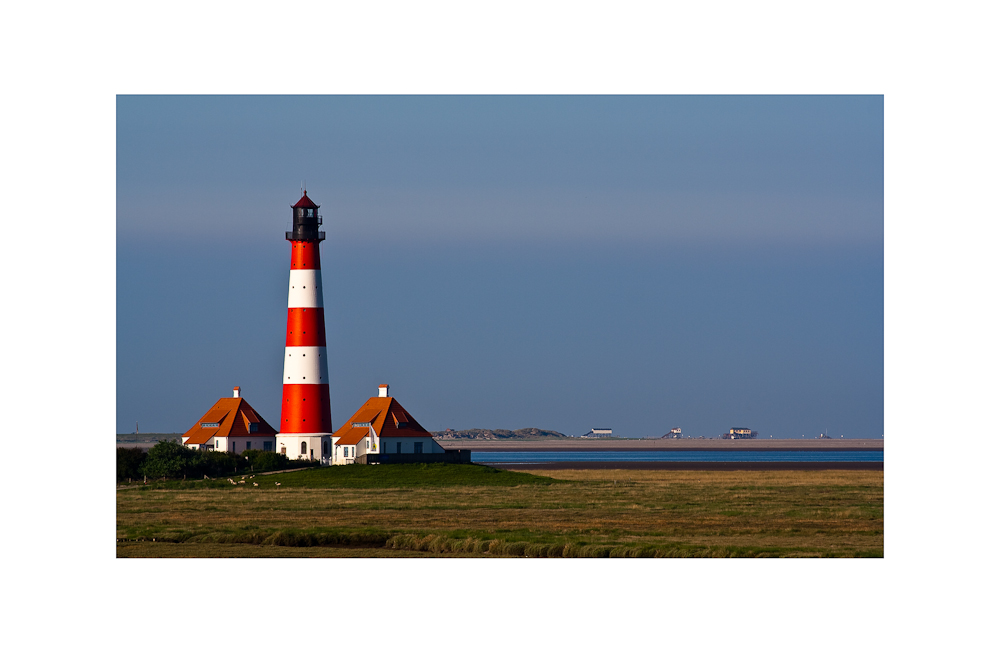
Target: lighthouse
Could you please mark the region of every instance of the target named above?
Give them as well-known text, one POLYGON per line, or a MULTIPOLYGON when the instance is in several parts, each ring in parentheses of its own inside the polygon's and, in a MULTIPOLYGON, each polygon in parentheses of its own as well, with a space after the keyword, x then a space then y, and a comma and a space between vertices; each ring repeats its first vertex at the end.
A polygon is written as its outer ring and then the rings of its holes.
POLYGON ((291 244, 291 257, 286 334, 284 353, 282 407, 276 450, 291 459, 325 459, 327 463, 331 456, 331 412, 320 259, 320 242, 325 239, 325 232, 320 230, 323 221, 318 212, 319 207, 303 192, 303 196, 292 208, 292 231, 286 232, 286 238, 291 244))

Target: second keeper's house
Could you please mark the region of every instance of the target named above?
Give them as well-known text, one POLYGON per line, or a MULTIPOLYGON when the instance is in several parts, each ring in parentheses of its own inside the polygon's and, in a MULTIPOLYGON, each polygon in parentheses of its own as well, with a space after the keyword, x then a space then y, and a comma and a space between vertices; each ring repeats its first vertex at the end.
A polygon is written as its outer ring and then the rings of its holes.
POLYGON ((388 384, 379 385, 378 396, 369 398, 346 423, 333 433, 333 456, 330 464, 413 462, 457 461, 461 459, 460 451, 465 454, 464 460, 468 460, 468 453, 464 450, 447 450, 439 445, 427 431, 393 398, 388 395, 388 384))

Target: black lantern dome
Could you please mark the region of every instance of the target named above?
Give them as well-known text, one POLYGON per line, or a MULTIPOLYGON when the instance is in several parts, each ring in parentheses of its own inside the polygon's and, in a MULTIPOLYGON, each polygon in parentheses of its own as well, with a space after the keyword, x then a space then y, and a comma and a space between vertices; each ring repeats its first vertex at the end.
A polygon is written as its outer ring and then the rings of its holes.
POLYGON ((292 231, 286 233, 286 240, 325 240, 325 233, 318 228, 322 225, 322 217, 318 214, 319 205, 315 204, 307 195, 307 191, 303 191, 303 195, 299 201, 292 205, 292 231))

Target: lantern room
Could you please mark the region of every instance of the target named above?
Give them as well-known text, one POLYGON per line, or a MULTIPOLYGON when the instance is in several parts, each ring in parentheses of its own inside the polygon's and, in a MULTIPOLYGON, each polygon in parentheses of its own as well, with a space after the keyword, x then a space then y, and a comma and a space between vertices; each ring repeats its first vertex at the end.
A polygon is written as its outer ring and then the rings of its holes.
POLYGON ((307 191, 303 191, 303 195, 298 202, 292 205, 292 230, 286 233, 286 240, 325 240, 325 232, 318 230, 322 223, 322 217, 318 214, 319 205, 315 204, 307 195, 307 191))

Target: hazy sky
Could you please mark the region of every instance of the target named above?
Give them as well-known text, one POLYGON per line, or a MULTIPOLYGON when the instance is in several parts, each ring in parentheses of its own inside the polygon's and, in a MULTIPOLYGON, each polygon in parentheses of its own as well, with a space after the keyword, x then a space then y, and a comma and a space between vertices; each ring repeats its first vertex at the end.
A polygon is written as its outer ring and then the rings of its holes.
POLYGON ((661 435, 676 425, 689 434, 712 436, 743 425, 775 437, 815 436, 878 437, 883 433, 883 107, 882 97, 332 97, 118 97, 117 111, 117 431, 184 431, 235 384, 272 425, 278 424, 289 254, 284 235, 303 180, 324 216, 323 271, 334 424, 341 424, 383 382, 426 428, 546 428, 577 435, 600 426, 628 436, 661 435))

